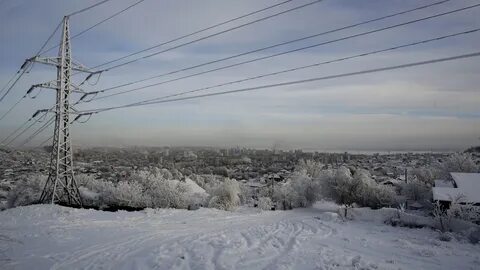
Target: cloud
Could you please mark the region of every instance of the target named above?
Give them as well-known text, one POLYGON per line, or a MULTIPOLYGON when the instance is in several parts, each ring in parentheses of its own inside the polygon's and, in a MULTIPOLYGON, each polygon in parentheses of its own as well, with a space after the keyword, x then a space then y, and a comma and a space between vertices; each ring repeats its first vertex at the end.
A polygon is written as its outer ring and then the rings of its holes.
MULTIPOLYGON (((478 59, 467 59, 454 62, 331 80, 266 90, 120 110, 96 115, 87 124, 74 126, 74 138, 77 143, 88 145, 108 144, 125 145, 137 144, 160 145, 237 145, 268 147, 279 141, 285 146, 318 149, 459 149, 478 143, 480 114, 479 71, 478 59)), ((304 36, 431 3, 427 1, 379 1, 326 0, 319 4, 156 56, 103 74, 97 86, 84 86, 88 90, 98 90, 304 36)), ((84 64, 92 66, 278 2, 273 0, 219 1, 214 0, 200 1, 185 0, 171 1, 147 1, 72 41, 73 56, 84 64)), ((80 110, 119 105, 244 78, 390 47, 479 27, 480 8, 432 20, 327 45, 165 84, 77 106, 80 110)), ((0 82, 4 82, 44 41, 64 14, 77 10, 96 1, 71 1, 49 0, 40 1, 6 1, 0 8, 0 82)), ((480 32, 447 40, 279 75, 210 90, 212 92, 330 75, 474 52, 480 40, 480 32)), ((119 89, 126 90, 284 51, 323 42, 473 4, 473 0, 450 1, 450 2, 402 16, 234 59, 119 89)), ((46 91, 35 100, 26 99, 9 117, 0 122, 0 137, 6 136, 38 109, 53 106, 54 94, 46 91)), ((72 35, 134 2, 125 0, 104 4, 71 20, 72 35)), ((5 112, 32 84, 54 79, 54 69, 38 66, 16 87, 5 103, 0 103, 0 113, 5 112)), ((265 12, 271 14, 307 2, 302 0, 292 2, 265 12)), ((246 18, 229 26, 250 21, 246 18)), ((177 41, 158 50, 182 43, 177 41)), ((208 31, 205 35, 229 27, 208 31)), ((49 137, 46 132, 39 140, 49 137)))

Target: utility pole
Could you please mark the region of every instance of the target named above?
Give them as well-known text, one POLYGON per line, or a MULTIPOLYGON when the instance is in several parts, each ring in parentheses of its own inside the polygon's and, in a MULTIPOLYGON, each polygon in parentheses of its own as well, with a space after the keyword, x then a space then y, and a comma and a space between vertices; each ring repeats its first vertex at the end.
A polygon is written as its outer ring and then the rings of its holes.
POLYGON ((36 87, 47 88, 56 90, 55 119, 55 126, 53 138, 53 144, 49 168, 49 175, 40 198, 40 203, 57 203, 69 205, 82 206, 82 200, 74 177, 72 145, 70 130, 70 114, 74 114, 75 110, 70 106, 70 94, 73 92, 86 93, 71 83, 71 74, 72 70, 81 72, 92 73, 85 67, 77 63, 72 60, 69 26, 69 16, 65 16, 62 22, 62 27, 61 40, 59 48, 58 57, 36 57, 26 60, 53 66, 57 68, 57 80, 32 86, 31 91, 36 87))

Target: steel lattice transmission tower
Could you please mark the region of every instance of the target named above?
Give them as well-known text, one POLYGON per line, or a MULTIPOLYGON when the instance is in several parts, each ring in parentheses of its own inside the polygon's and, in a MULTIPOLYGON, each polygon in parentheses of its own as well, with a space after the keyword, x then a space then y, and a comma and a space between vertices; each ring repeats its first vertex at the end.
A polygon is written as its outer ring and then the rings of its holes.
POLYGON ((58 203, 62 204, 82 206, 82 200, 74 177, 72 145, 70 129, 70 114, 76 113, 70 104, 70 96, 72 92, 85 93, 71 82, 71 74, 72 70, 83 72, 92 73, 88 69, 72 60, 69 26, 69 17, 65 16, 62 23, 62 31, 58 57, 35 57, 29 60, 35 62, 56 66, 57 70, 57 80, 32 86, 32 89, 36 87, 56 89, 55 122, 52 150, 49 168, 49 175, 40 198, 40 203, 58 203))

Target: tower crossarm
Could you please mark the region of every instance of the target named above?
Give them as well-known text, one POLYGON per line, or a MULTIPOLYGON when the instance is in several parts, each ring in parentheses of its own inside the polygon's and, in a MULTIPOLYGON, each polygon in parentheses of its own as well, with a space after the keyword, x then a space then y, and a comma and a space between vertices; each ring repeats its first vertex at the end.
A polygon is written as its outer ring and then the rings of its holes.
MULTIPOLYGON (((58 67, 61 65, 61 58, 59 57, 42 57, 36 56, 26 60, 26 62, 33 62, 58 67)), ((87 73, 95 73, 89 69, 85 66, 73 60, 70 64, 71 70, 87 73)))
MULTIPOLYGON (((27 94, 30 94, 34 89, 39 88, 51 89, 58 90, 59 86, 58 85, 58 81, 56 80, 55 80, 47 82, 33 85, 32 85, 28 91, 27 90, 27 94)), ((72 83, 70 83, 70 91, 72 92, 84 94, 87 92, 85 91, 78 86, 72 83)))

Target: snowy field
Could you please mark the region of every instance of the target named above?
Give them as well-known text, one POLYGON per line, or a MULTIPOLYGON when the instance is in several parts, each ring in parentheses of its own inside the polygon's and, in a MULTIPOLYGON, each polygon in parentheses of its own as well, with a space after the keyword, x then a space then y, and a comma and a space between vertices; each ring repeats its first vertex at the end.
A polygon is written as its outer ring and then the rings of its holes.
POLYGON ((466 241, 455 239, 449 242, 439 241, 437 233, 429 229, 413 229, 393 227, 379 223, 353 221, 343 222, 334 214, 316 208, 261 212, 251 208, 241 208, 233 213, 212 209, 202 209, 195 211, 164 209, 135 212, 105 212, 46 205, 37 205, 6 210, 0 213, 0 269, 326 269, 480 269, 480 245, 472 245, 466 241))

